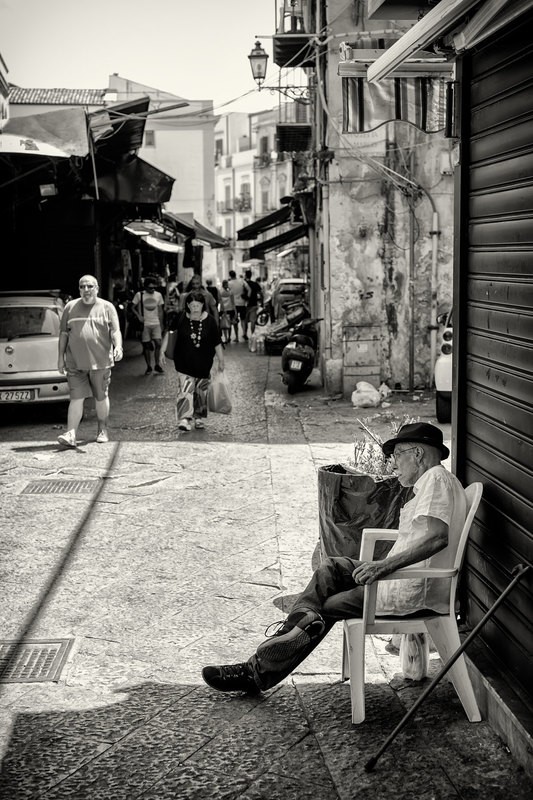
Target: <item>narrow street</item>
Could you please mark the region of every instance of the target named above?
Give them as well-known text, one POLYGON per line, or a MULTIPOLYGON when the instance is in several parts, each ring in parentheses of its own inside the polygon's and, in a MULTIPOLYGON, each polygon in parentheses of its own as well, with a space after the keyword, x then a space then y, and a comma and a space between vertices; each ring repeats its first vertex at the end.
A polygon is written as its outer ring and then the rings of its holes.
MULTIPOLYGON (((133 342, 113 379, 112 442, 95 444, 93 411, 86 416, 77 450, 66 450, 55 443, 57 419, 38 413, 2 428, 0 486, 5 525, 0 536, 0 550, 10 556, 2 561, 0 638, 14 642, 21 634, 45 644, 64 639, 73 644, 57 679, 0 684, 0 787, 9 800, 177 800, 351 800, 355 798, 447 798, 500 800, 530 796, 530 784, 487 722, 470 725, 450 684, 444 682, 419 711, 416 718, 383 757, 375 773, 365 774, 363 767, 421 691, 421 686, 401 678, 398 657, 385 651, 386 638, 367 642, 367 721, 351 725, 349 685, 341 681, 342 630, 339 625, 285 682, 258 697, 230 697, 210 690, 201 680, 202 665, 232 663, 248 658, 271 622, 282 619, 316 564, 318 535, 317 468, 323 464, 346 463, 352 455, 358 416, 372 417, 372 428, 382 436, 407 414, 434 421, 434 397, 395 398, 388 409, 353 409, 349 402, 328 398, 318 385, 290 399, 278 379, 279 358, 250 353, 244 344, 228 347, 227 368, 234 390, 235 408, 230 416, 210 415, 208 430, 177 433, 173 416, 173 374, 145 377, 140 347, 133 342), (69 493, 61 483, 93 483, 85 493, 69 493), (53 493, 30 491, 35 484, 52 486, 53 493)), ((436 674, 440 661, 433 655, 430 675, 436 674)))

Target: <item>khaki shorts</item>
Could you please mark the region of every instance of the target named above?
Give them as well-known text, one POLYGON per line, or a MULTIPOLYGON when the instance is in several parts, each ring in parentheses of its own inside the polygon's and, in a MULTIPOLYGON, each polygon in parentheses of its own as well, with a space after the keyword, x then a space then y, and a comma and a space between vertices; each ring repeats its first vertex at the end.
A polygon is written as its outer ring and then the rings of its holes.
POLYGON ((108 395, 109 386, 111 378, 111 368, 91 370, 85 370, 67 369, 67 380, 71 399, 83 399, 87 397, 93 397, 98 401, 106 399, 108 395))
POLYGON ((148 324, 144 324, 141 337, 141 342, 144 343, 162 339, 162 334, 161 325, 158 323, 150 323, 148 324))

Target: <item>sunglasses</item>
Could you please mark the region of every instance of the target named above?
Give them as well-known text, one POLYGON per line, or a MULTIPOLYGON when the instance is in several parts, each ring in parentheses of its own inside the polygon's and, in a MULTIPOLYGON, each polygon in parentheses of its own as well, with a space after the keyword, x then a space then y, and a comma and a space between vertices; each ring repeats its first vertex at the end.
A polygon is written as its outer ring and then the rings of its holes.
POLYGON ((80 284, 79 287, 79 289, 91 289, 95 288, 95 285, 93 284, 80 284))

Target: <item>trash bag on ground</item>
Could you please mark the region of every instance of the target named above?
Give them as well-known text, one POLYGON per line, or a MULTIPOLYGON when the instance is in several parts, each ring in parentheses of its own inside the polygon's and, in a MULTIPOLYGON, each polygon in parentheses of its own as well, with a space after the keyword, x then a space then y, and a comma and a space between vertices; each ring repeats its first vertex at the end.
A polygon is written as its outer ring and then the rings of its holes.
POLYGON ((366 408, 379 406, 382 399, 379 391, 371 384, 364 381, 356 382, 356 389, 352 392, 351 399, 352 405, 355 407, 366 408))
POLYGON ((424 632, 419 633, 413 633, 403 634, 400 641, 399 655, 400 659, 400 666, 405 678, 415 681, 419 681, 427 677, 429 665, 429 638, 424 632))
MULTIPOLYGON (((377 481, 369 475, 350 472, 339 464, 320 467, 318 471, 318 492, 320 549, 322 558, 330 556, 346 556, 358 559, 363 529, 367 527, 398 528, 400 508, 413 496, 412 487, 402 487, 397 478, 393 476, 377 481)), ((391 542, 376 542, 375 559, 384 558, 392 546, 391 542)))

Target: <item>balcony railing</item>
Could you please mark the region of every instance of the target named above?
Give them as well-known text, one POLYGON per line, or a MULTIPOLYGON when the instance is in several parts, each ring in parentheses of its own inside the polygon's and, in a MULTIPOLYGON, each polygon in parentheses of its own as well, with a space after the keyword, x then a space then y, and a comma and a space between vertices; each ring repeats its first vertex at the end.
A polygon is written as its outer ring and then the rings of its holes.
POLYGON ((217 211, 220 213, 227 213, 233 211, 233 202, 234 204, 233 198, 229 200, 217 201, 217 211))
POLYGON ((270 166, 272 162, 272 158, 270 153, 261 153, 261 154, 254 156, 254 168, 258 169, 270 166))
POLYGON ((309 9, 307 0, 284 0, 279 9, 279 20, 277 29, 273 39, 273 62, 280 67, 290 66, 295 67, 315 67, 314 47, 308 42, 313 34, 309 30, 309 9))
POLYGON ((251 195, 242 195, 239 197, 235 198, 234 203, 234 209, 239 212, 245 212, 251 209, 251 195))

